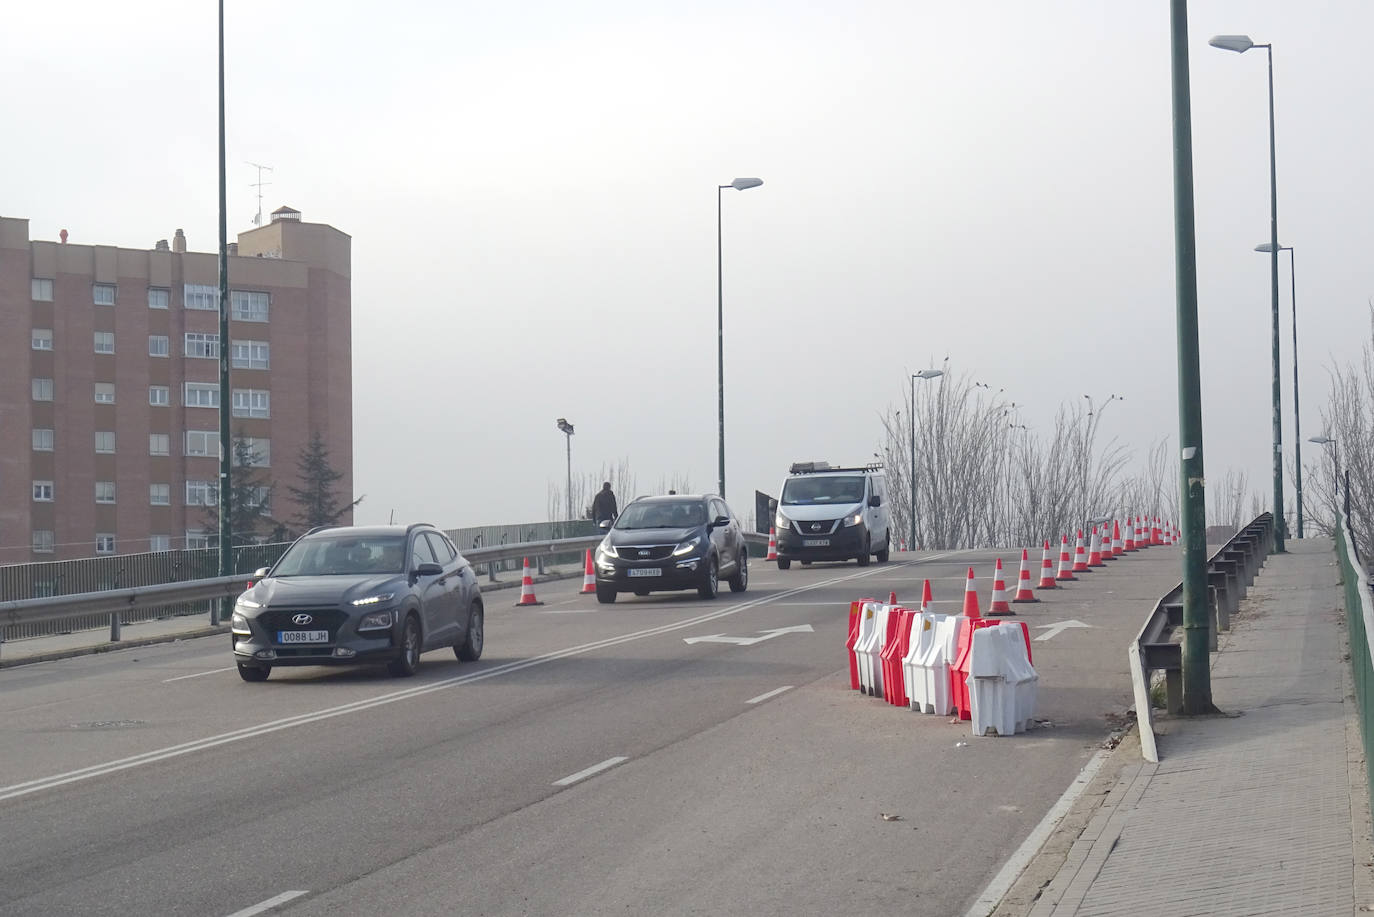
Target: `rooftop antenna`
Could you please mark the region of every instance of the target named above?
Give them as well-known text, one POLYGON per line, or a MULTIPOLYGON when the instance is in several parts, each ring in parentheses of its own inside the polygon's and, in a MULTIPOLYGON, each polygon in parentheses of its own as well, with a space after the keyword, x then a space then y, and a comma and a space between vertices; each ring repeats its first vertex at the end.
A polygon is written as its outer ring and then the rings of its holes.
POLYGON ((249 162, 245 163, 258 170, 258 181, 254 183, 250 183, 250 187, 256 187, 257 191, 258 205, 257 212, 253 220, 254 226, 261 226, 263 217, 262 208, 262 203, 263 197, 262 188, 272 183, 262 181, 262 174, 264 170, 269 172, 273 171, 271 166, 249 162))

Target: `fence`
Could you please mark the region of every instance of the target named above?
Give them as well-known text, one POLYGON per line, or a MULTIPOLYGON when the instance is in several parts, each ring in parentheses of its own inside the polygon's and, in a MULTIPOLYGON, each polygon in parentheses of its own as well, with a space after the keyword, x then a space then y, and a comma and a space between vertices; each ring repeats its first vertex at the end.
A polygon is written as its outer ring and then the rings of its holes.
MULTIPOLYGON (((1368 636, 1374 625, 1374 600, 1371 596, 1370 581, 1353 540, 1349 536, 1349 504, 1345 512, 1338 517, 1336 531, 1336 547, 1345 593, 1345 604, 1348 629, 1349 655, 1356 699, 1358 704, 1365 760, 1369 761, 1374 753, 1374 687, 1374 666, 1368 636)), ((1367 791, 1374 802, 1374 767, 1367 768, 1367 791)))

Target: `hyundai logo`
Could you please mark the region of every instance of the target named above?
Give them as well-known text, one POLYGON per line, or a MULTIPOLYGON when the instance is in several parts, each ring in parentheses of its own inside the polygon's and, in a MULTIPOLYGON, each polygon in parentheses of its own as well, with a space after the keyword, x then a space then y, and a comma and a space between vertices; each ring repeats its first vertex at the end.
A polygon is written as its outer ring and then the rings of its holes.
POLYGON ((299 626, 307 625, 313 622, 313 617, 308 614, 298 614, 293 616, 292 623, 299 626))

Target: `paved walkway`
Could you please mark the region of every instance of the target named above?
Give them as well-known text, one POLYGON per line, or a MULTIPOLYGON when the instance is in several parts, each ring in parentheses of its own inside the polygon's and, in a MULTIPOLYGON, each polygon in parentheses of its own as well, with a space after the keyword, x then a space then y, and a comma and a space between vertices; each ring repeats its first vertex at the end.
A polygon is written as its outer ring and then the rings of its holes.
POLYGON ((1135 742, 1120 746, 1114 783, 1105 797, 1088 792, 1082 801, 1094 809, 1052 876, 1022 908, 1007 900, 995 913, 1053 917, 1095 917, 1099 915, 1353 915, 1374 906, 1370 864, 1369 813, 1356 704, 1351 691, 1339 572, 1330 539, 1289 540, 1289 554, 1270 557, 1213 658, 1212 693, 1221 716, 1158 719, 1160 763, 1142 763, 1135 742))

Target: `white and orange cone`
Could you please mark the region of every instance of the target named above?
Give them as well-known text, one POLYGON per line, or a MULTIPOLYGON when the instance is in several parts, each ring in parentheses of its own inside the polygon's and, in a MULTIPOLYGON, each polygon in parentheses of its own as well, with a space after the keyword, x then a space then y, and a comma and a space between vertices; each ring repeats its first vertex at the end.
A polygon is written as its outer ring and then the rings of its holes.
POLYGON ((962 613, 964 617, 972 619, 981 619, 981 614, 977 597, 975 580, 973 567, 969 566, 968 570, 965 595, 962 613))
POLYGON ((523 562, 522 590, 520 600, 516 603, 516 607, 544 605, 536 599, 528 558, 526 557, 523 562))
POLYGON ((1102 556, 1101 537, 1098 527, 1094 525, 1091 530, 1090 539, 1090 550, 1088 560, 1088 567, 1105 567, 1102 556))
POLYGON ((1050 541, 1045 539, 1041 567, 1041 575, 1038 587, 1040 589, 1051 589, 1055 588, 1055 573, 1052 561, 1050 541))
POLYGON ((585 558, 584 579, 580 594, 591 594, 596 592, 595 572, 594 570, 591 550, 587 549, 585 558))
POLYGON ((1113 560, 1124 553, 1124 544, 1122 538, 1119 521, 1113 521, 1112 552, 1111 556, 1113 560))
POLYGON ((1062 581, 1072 581, 1078 578, 1073 575, 1067 536, 1066 534, 1061 536, 1061 551, 1060 562, 1057 576, 1057 580, 1062 581))
POLYGON ((1090 572, 1085 549, 1082 529, 1078 530, 1077 534, 1072 572, 1076 573, 1085 572, 1090 572))
POLYGON ((776 531, 775 527, 770 526, 769 536, 765 561, 777 561, 777 546, 776 531))
POLYGON ((998 616, 1013 614, 1007 599, 1002 562, 999 557, 996 561, 992 598, 988 616, 998 616))
POLYGON ((1132 520, 1128 517, 1126 524, 1126 529, 1124 543, 1124 550, 1127 552, 1136 552, 1137 548, 1135 534, 1135 530, 1132 520))
POLYGON ((1022 603, 1035 603, 1039 601, 1034 595, 1031 584, 1028 549, 1023 549, 1017 591, 1013 599, 1013 604, 1022 603))

